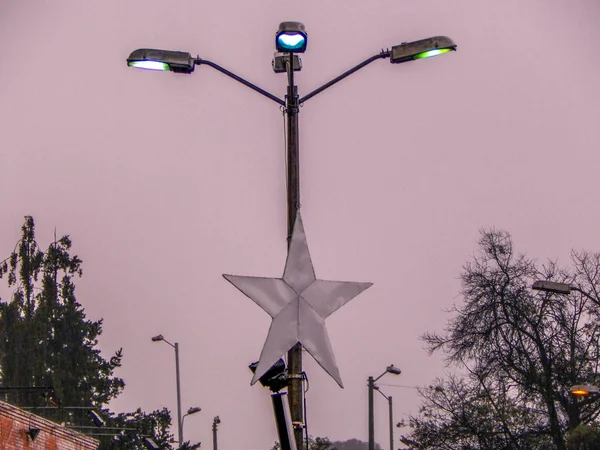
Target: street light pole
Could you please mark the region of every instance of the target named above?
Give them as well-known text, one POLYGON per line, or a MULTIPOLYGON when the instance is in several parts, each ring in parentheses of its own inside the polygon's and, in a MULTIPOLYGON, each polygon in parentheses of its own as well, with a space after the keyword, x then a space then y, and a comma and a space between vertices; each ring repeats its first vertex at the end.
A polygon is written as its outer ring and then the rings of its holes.
MULTIPOLYGON (((297 88, 294 83, 293 53, 289 52, 289 58, 286 62, 286 68, 288 79, 286 102, 287 132, 287 226, 288 231, 287 242, 289 248, 297 212, 300 207, 299 151, 299 125, 298 121, 299 103, 297 88)), ((302 393, 303 372, 302 365, 302 345, 298 343, 288 351, 288 398, 297 450, 303 449, 303 433, 304 429, 302 393)))
POLYGON ((392 364, 386 368, 386 370, 381 375, 376 378, 369 376, 368 379, 368 402, 369 406, 368 415, 369 440, 368 445, 368 450, 375 450, 374 425, 373 391, 377 390, 387 399, 389 404, 390 446, 390 450, 393 450, 393 425, 392 404, 391 397, 387 397, 386 395, 379 391, 379 389, 374 383, 388 372, 394 375, 400 375, 402 371, 392 364))
MULTIPOLYGON (((127 59, 127 66, 146 69, 188 74, 193 73, 196 65, 206 65, 215 69, 266 97, 285 107, 287 122, 286 126, 287 136, 287 199, 288 249, 291 242, 291 237, 298 209, 300 208, 298 109, 306 101, 376 60, 389 58, 391 63, 396 64, 430 57, 456 50, 456 44, 447 36, 437 36, 413 42, 406 42, 374 55, 309 93, 304 98, 299 98, 293 75, 295 68, 294 59, 295 53, 302 53, 306 50, 307 38, 304 25, 298 22, 282 22, 276 35, 276 45, 277 51, 288 57, 285 62, 288 81, 287 93, 285 101, 213 62, 192 55, 186 52, 141 48, 132 52, 127 59)), ((302 383, 304 376, 302 368, 302 344, 297 342, 288 352, 288 369, 289 377, 288 390, 291 416, 294 427, 294 432, 297 449, 302 449, 304 424, 303 416, 302 383)), ((372 391, 374 380, 370 377, 370 416, 372 419, 372 391)), ((369 430, 370 438, 370 450, 374 450, 372 423, 369 430)), ((283 72, 277 69, 274 61, 274 71, 283 72)))
POLYGON ((221 422, 219 416, 215 416, 213 420, 212 430, 213 434, 213 450, 218 450, 218 441, 217 437, 218 425, 221 422))
POLYGON ((374 426, 373 393, 375 385, 374 384, 374 380, 372 376, 368 376, 368 433, 369 437, 368 442, 368 450, 374 450, 374 426))
POLYGON ((177 342, 173 344, 165 339, 163 335, 161 334, 151 338, 153 342, 163 341, 169 345, 174 349, 175 353, 176 375, 177 402, 177 414, 178 436, 179 448, 183 443, 183 428, 181 410, 181 396, 180 379, 179 356, 179 346, 177 342))
POLYGON ((393 409, 392 396, 388 396, 389 410, 389 422, 390 446, 390 450, 395 450, 393 449, 394 445, 393 426, 393 409))
POLYGON ((388 396, 382 392, 378 386, 374 386, 374 389, 378 392, 386 399, 388 403, 389 413, 389 432, 390 446, 390 450, 393 450, 394 445, 393 432, 393 405, 392 396, 388 396))
POLYGON ((177 406, 178 428, 178 432, 179 446, 183 445, 183 428, 182 424, 181 401, 180 373, 179 356, 179 347, 178 343, 174 343, 175 356, 176 368, 176 376, 177 398, 177 406))

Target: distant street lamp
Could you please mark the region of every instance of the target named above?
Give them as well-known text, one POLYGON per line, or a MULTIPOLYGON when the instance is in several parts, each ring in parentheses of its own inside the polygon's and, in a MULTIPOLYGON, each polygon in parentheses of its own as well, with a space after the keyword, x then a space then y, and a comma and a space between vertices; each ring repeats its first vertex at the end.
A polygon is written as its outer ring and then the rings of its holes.
MULTIPOLYGON (((290 243, 297 212, 300 206, 299 133, 298 114, 301 106, 308 100, 371 63, 380 59, 389 58, 391 63, 396 64, 435 56, 456 50, 457 46, 449 37, 437 36, 393 46, 391 50, 382 50, 309 93, 303 97, 299 96, 297 87, 294 83, 294 72, 302 68, 301 61, 297 54, 305 52, 307 47, 307 33, 304 25, 299 22, 281 22, 275 36, 275 45, 277 52, 273 60, 273 70, 277 73, 286 73, 288 80, 287 92, 284 100, 278 97, 211 61, 196 57, 186 52, 142 48, 132 52, 127 59, 128 66, 137 68, 191 74, 196 65, 207 65, 277 103, 284 108, 286 116, 286 160, 288 245, 290 243)), ((303 425, 302 389, 302 345, 298 343, 288 351, 288 363, 289 381, 288 392, 292 422, 303 425)), ((303 426, 298 426, 294 431, 298 449, 302 447, 303 426)))
POLYGON ((213 450, 218 450, 217 434, 218 426, 221 422, 219 416, 215 416, 213 420, 212 428, 213 436, 213 450))
MULTIPOLYGON (((369 415, 368 419, 369 435, 369 445, 368 450, 375 450, 374 429, 374 421, 373 398, 373 391, 376 389, 375 382, 386 374, 389 373, 395 375, 401 374, 401 370, 396 367, 392 364, 393 365, 388 366, 382 374, 375 378, 371 376, 368 377, 368 399, 369 415)), ((391 400, 389 401, 390 407, 390 414, 391 412, 391 400)), ((390 418, 390 428, 392 423, 390 418)), ((391 430, 390 432, 391 436, 393 433, 391 430)), ((393 441, 392 444, 392 450, 393 450, 393 441)))
POLYGON ((162 341, 173 347, 175 352, 176 374, 177 403, 177 413, 178 435, 179 446, 183 445, 183 421, 181 411, 181 398, 180 379, 179 356, 179 346, 177 342, 173 344, 165 339, 163 335, 159 333, 159 335, 153 337, 150 339, 154 342, 162 341))
POLYGON ((381 391, 379 387, 380 386, 374 386, 374 389, 378 392, 388 401, 389 411, 389 432, 390 446, 390 450, 394 450, 393 424, 393 409, 392 396, 388 396, 381 391))
POLYGON ((594 303, 598 305, 600 301, 592 295, 576 286, 566 283, 557 282, 542 280, 538 280, 533 283, 532 289, 541 291, 563 295, 569 295, 573 291, 579 292, 594 303))
MULTIPOLYGON (((183 430, 184 420, 186 416, 191 415, 192 415, 201 411, 201 408, 199 407, 190 407, 185 415, 184 414, 181 420, 181 428, 182 432, 181 433, 183 437, 183 430)), ((181 441, 179 445, 181 446, 181 441)))
POLYGON ((570 387, 569 391, 572 395, 577 396, 585 396, 593 394, 600 394, 600 388, 594 385, 575 385, 570 387))
POLYGON ((572 290, 578 290, 577 288, 566 283, 555 282, 542 280, 538 280, 532 285, 532 289, 547 292, 566 295, 570 294, 572 290))

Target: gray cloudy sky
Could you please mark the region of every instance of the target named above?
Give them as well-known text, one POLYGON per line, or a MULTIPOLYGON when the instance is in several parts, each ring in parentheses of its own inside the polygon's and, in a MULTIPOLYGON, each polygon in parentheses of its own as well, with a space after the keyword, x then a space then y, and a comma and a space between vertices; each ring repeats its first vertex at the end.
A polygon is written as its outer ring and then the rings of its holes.
MULTIPOLYGON (((35 216, 40 243, 49 243, 54 229, 72 236, 75 251, 84 261, 84 277, 77 284, 79 299, 91 319, 105 318, 101 346, 106 355, 123 346, 126 361, 118 374, 128 382, 124 394, 111 406, 116 410, 175 408, 173 350, 149 339, 158 332, 181 346, 183 407, 202 406, 202 412, 186 419, 185 437, 210 447, 212 417, 219 414, 221 449, 268 449, 276 438, 268 392, 258 385, 250 387, 249 363, 258 359, 270 322, 269 315, 220 277, 224 273, 279 277, 287 256, 283 118, 277 105, 205 66, 190 76, 127 69, 125 59, 135 48, 148 47, 188 51, 222 65, 282 97, 285 92, 285 76, 271 72, 274 34, 281 20, 303 21, 309 34, 309 46, 297 81, 301 96, 366 58, 392 45, 435 35, 449 35, 459 45, 456 54, 396 66, 380 60, 305 103, 300 114, 302 216, 316 273, 320 279, 372 281, 375 285, 326 320, 345 388, 341 388, 307 355, 309 432, 318 437, 367 439, 367 376, 378 375, 392 362, 404 372, 380 381, 409 387, 382 387, 394 400, 397 420, 417 411, 419 401, 414 386, 425 385, 446 371, 439 357, 428 357, 418 337, 424 332, 444 329, 448 308, 460 301, 458 277, 463 263, 474 254, 479 228, 492 226, 512 232, 518 248, 538 257, 565 261, 572 247, 598 251, 599 75, 600 6, 596 0, 502 0, 252 1, 67 0, 47 1, 5 0, 0 7, 0 116, 2 124, 0 254, 8 254, 15 245, 24 214, 35 216)), ((376 440, 387 443, 387 404, 376 398, 376 440)))

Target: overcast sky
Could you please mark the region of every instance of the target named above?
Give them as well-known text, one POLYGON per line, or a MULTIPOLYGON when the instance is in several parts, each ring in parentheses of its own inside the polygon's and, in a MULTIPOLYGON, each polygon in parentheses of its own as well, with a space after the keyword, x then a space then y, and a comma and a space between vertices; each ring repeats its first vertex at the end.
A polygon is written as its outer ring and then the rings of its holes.
MULTIPOLYGON (((382 392, 393 396, 395 421, 419 410, 416 389, 446 372, 440 356, 428 357, 418 337, 426 331, 443 331, 452 304, 460 303, 460 268, 475 252, 479 229, 492 226, 512 233, 519 251, 567 263, 571 248, 598 251, 598 199, 600 88, 599 78, 600 4, 595 0, 500 0, 249 1, 69 0, 41 1, 4 0, 0 8, 0 119, 2 124, 0 254, 7 255, 15 246, 24 215, 35 216, 39 242, 46 246, 54 233, 71 235, 75 251, 83 260, 84 277, 77 282, 77 295, 91 320, 105 319, 100 346, 105 357, 123 346, 125 358, 120 372, 128 387, 111 406, 115 411, 176 409, 174 350, 149 338, 160 333, 180 346, 183 407, 200 406, 203 412, 185 419, 185 437, 210 448, 212 418, 220 415, 220 449, 269 449, 276 437, 268 391, 257 384, 251 388, 248 364, 258 359, 271 320, 267 314, 222 278, 221 273, 275 277, 282 275, 286 254, 286 210, 283 117, 278 105, 204 65, 190 75, 130 70, 124 61, 132 50, 145 47, 187 51, 218 63, 283 98, 286 78, 270 69, 278 23, 291 19, 305 23, 309 38, 302 71, 296 78, 301 96, 384 48, 429 36, 448 35, 459 45, 457 53, 395 66, 381 59, 305 103, 300 113, 300 142, 302 215, 316 274, 319 279, 370 281, 375 285, 328 318, 327 327, 345 386, 343 390, 306 354, 305 365, 311 386, 307 396, 309 433, 334 439, 367 439, 367 376, 379 376, 391 362, 404 372, 382 378, 382 392)), ((387 403, 376 395, 376 440, 385 446, 388 439, 387 403)))

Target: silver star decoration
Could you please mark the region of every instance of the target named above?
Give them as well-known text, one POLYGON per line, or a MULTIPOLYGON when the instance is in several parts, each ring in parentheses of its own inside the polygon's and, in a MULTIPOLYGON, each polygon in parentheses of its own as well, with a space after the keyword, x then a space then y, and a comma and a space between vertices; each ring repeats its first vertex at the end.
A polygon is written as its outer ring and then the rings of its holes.
POLYGON ((260 379, 280 357, 297 343, 301 344, 330 376, 343 388, 343 384, 335 359, 325 325, 325 319, 360 293, 373 284, 369 283, 317 280, 315 275, 300 214, 298 211, 291 239, 284 271, 283 278, 250 277, 224 274, 224 278, 261 307, 273 318, 251 385, 260 379))

